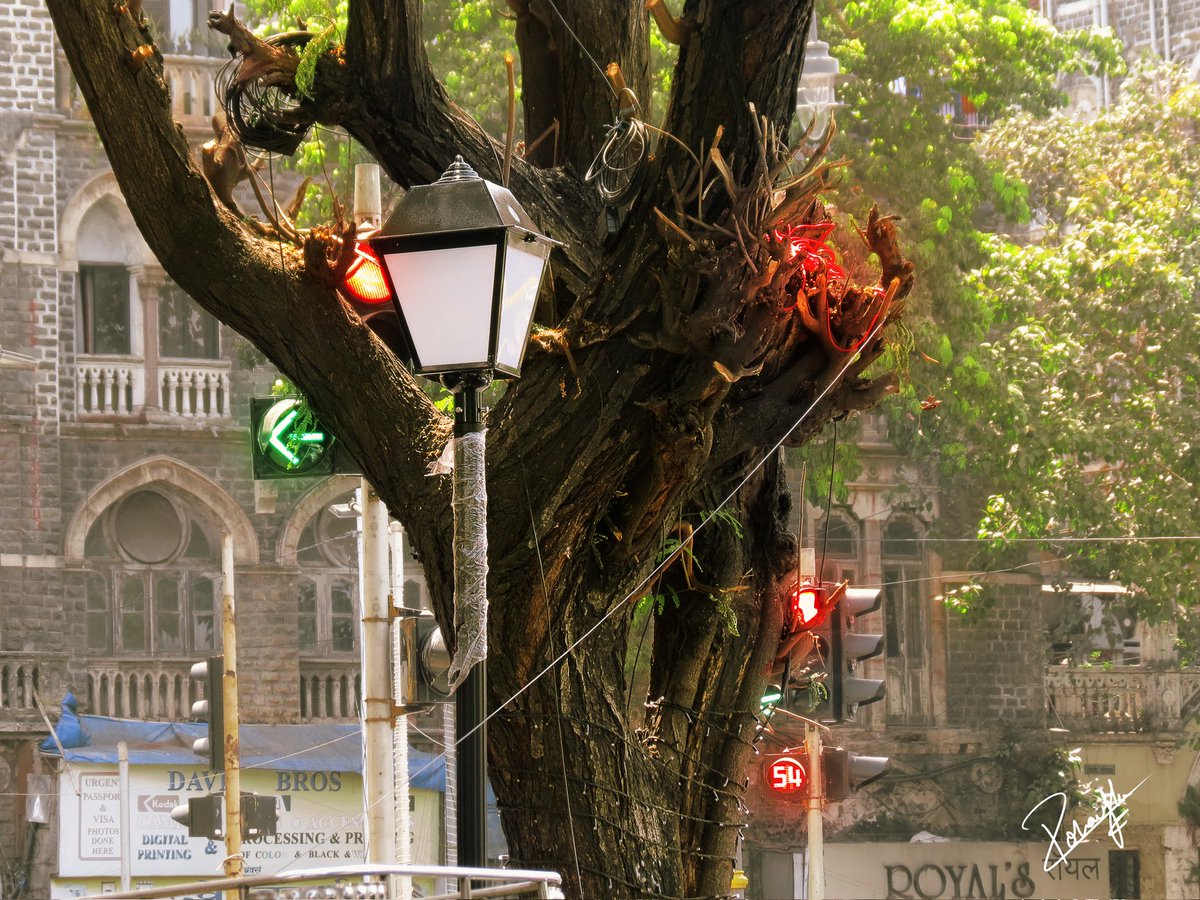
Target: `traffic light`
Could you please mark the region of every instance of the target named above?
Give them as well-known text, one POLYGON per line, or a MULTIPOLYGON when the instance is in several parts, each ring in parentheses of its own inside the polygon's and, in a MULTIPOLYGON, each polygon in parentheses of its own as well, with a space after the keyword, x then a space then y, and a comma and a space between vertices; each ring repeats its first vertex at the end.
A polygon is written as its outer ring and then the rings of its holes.
POLYGON ((345 274, 341 288, 341 292, 352 308, 362 320, 398 358, 407 363, 410 356, 403 327, 392 301, 391 292, 378 257, 366 242, 358 241, 355 246, 355 256, 345 274))
MULTIPOLYGON (((171 818, 187 828, 189 836, 218 840, 224 837, 223 794, 211 794, 206 796, 188 798, 185 803, 175 806, 170 813, 171 818)), ((248 840, 276 834, 278 819, 278 801, 276 796, 253 794, 242 792, 240 810, 242 839, 248 840)))
POLYGON ((189 837, 204 837, 214 841, 224 837, 224 821, 222 811, 222 797, 219 793, 204 796, 188 798, 184 803, 174 807, 170 814, 172 819, 186 827, 189 837))
POLYGON ((334 436, 313 417, 303 413, 300 399, 296 397, 276 397, 272 398, 252 398, 251 403, 251 442, 253 477, 257 479, 296 477, 326 476, 335 473, 334 436))
POLYGON ((880 778, 890 767, 890 758, 882 757, 864 756, 841 748, 825 747, 822 751, 822 763, 827 802, 837 802, 845 799, 860 788, 880 778))
POLYGON ((207 736, 193 741, 193 751, 196 755, 207 758, 210 771, 224 771, 224 722, 223 689, 224 655, 219 655, 193 665, 190 671, 190 679, 202 681, 205 685, 205 698, 193 703, 191 710, 192 717, 205 720, 207 726, 207 736))
POLYGON ((436 703, 449 702, 451 695, 448 678, 448 671, 452 659, 439 626, 431 613, 417 610, 401 610, 401 646, 400 679, 401 710, 405 712, 418 711, 436 703))
POLYGON ((858 676, 860 662, 881 654, 885 640, 882 635, 857 633, 852 630, 858 616, 878 610, 883 602, 879 588, 847 588, 829 619, 830 653, 828 659, 829 680, 829 701, 821 721, 838 723, 855 721, 858 706, 879 701, 884 697, 885 681, 877 679, 866 679, 858 676))
POLYGON ((241 793, 241 829, 243 839, 249 839, 277 834, 278 804, 276 796, 241 793))

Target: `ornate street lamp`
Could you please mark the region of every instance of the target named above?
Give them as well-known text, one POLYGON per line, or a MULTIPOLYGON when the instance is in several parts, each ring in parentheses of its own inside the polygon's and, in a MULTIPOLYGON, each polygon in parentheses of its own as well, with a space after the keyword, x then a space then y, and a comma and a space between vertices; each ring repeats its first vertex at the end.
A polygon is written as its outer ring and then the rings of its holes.
POLYGON ((454 533, 455 653, 449 674, 450 687, 455 689, 458 791, 457 824, 459 865, 486 866, 486 749, 487 557, 484 420, 479 394, 496 377, 519 377, 541 281, 551 249, 562 245, 541 234, 508 189, 480 178, 459 156, 435 184, 411 187, 382 228, 366 242, 380 262, 415 374, 438 377, 456 394, 453 491, 454 533))
POLYGON ((797 90, 797 121, 806 130, 812 125, 809 140, 815 142, 822 140, 828 128, 832 111, 836 106, 835 83, 840 67, 838 60, 829 54, 829 43, 818 40, 817 27, 817 17, 814 13, 810 26, 801 77, 797 90))
POLYGON ((412 358, 414 373, 431 376, 480 372, 490 375, 519 377, 541 279, 550 251, 561 244, 542 235, 508 189, 480 178, 459 156, 436 183, 411 188, 369 244, 381 262, 412 358))

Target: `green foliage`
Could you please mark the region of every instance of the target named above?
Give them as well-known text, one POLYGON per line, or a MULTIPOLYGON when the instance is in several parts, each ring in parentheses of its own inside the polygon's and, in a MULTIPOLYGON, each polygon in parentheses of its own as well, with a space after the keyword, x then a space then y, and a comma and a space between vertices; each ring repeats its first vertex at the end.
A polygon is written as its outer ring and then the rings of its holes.
MULTIPOLYGON (((703 569, 693 550, 692 532, 680 531, 669 536, 663 543, 656 557, 656 567, 670 560, 667 568, 678 562, 687 576, 689 587, 693 572, 702 573, 703 569)), ((668 601, 677 609, 681 607, 681 596, 678 589, 670 583, 664 584, 661 575, 652 584, 662 586, 661 591, 653 588, 638 600, 635 607, 635 613, 651 609, 660 616, 666 610, 668 601)), ((726 633, 732 636, 740 635, 736 614, 732 605, 730 593, 725 591, 707 593, 708 598, 716 605, 716 612, 726 633)), ((744 533, 743 526, 736 514, 729 510, 720 510, 700 512, 702 526, 710 522, 716 526, 732 529, 735 539, 742 540, 744 533)))
POLYGON ((961 620, 970 623, 978 622, 982 617, 988 606, 983 602, 983 588, 981 584, 973 581, 958 586, 939 595, 933 599, 942 603, 961 620))
MULTIPOLYGON (((986 509, 979 535, 998 545, 1011 538, 1039 538, 1052 547, 1057 536, 1109 538, 1128 536, 1163 537, 1200 534, 1200 517, 1194 500, 1200 480, 1199 415, 1194 401, 1200 366, 1195 337, 1200 321, 1196 300, 1200 286, 1200 153, 1195 136, 1200 125, 1200 90, 1179 68, 1138 71, 1125 83, 1123 101, 1086 123, 1058 114, 1041 120, 1023 114, 994 127, 981 142, 982 158, 1001 169, 1006 179, 1028 186, 1031 205, 1038 211, 1039 229, 1024 245, 996 235, 983 242, 989 256, 968 281, 987 311, 989 334, 971 353, 972 378, 960 360, 951 408, 954 419, 943 429, 977 452, 998 491, 986 509)), ((1101 541, 1055 548, 1074 557, 1077 573, 1132 584, 1134 607, 1153 616, 1196 602, 1197 564, 1170 543, 1101 541)))
POLYGON ((320 58, 341 42, 341 32, 336 23, 331 21, 323 28, 315 33, 314 37, 305 45, 301 52, 295 80, 298 93, 303 97, 312 99, 317 64, 320 58))
POLYGON ((931 394, 940 398, 961 376, 982 377, 967 353, 989 332, 989 313, 963 275, 986 259, 982 231, 999 212, 1015 224, 1029 220, 1028 188, 1017 175, 977 154, 970 139, 974 131, 946 114, 964 97, 971 101, 985 121, 1021 110, 1040 115, 1066 102, 1057 85, 1060 71, 1117 71, 1121 64, 1114 41, 1088 33, 1061 34, 1022 4, 998 0, 856 0, 841 7, 826 2, 819 30, 849 78, 839 88, 838 136, 833 149, 854 161, 836 201, 844 213, 863 221, 872 201, 901 216, 905 252, 915 261, 919 277, 905 316, 913 331, 892 350, 895 355, 908 351, 914 363, 897 368, 913 384, 902 386, 903 403, 890 405, 898 427, 892 431, 903 449, 910 449, 926 437, 921 401, 931 394))

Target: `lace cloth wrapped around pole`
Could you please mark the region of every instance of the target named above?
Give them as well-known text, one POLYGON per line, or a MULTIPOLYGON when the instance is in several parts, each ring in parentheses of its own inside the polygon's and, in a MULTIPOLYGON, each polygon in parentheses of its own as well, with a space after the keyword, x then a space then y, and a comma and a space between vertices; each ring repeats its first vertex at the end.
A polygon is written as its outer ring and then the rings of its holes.
POLYGON ((474 665, 484 662, 487 655, 487 505, 485 471, 485 432, 479 431, 453 439, 454 474, 452 484, 455 616, 455 653, 448 675, 451 689, 457 689, 474 665))

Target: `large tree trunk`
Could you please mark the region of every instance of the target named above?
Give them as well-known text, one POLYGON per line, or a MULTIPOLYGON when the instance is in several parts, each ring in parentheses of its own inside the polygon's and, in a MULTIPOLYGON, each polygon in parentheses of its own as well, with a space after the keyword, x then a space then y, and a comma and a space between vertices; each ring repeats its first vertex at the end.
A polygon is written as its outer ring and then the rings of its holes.
MULTIPOLYGON (((641 0, 559 3, 571 29, 541 0, 513 0, 526 75, 527 135, 556 119, 563 131, 555 154, 514 162, 509 186, 547 232, 569 244, 554 256, 554 295, 540 307, 561 314, 532 349, 523 374, 488 416, 490 770, 515 864, 559 869, 576 897, 727 895, 757 704, 785 623, 779 585, 794 558, 778 446, 802 444, 835 415, 873 405, 892 383, 859 376, 884 347, 879 327, 898 316, 912 275, 886 219, 871 220, 865 238, 882 263, 884 292, 853 285, 839 305, 798 280, 799 263, 762 238, 773 226, 821 219, 819 167, 772 208, 778 149, 769 133, 789 120, 812 0, 689 0, 682 14, 685 31, 664 140, 622 209, 618 234, 602 235, 603 205, 582 177, 615 113, 607 89, 571 32, 603 63, 617 59, 636 90, 647 83, 647 23, 641 0), (669 598, 654 620, 650 696, 630 698, 626 664, 634 603, 650 593, 669 598), (664 547, 690 529, 693 540, 663 567, 664 547)), ((334 291, 339 245, 333 233, 307 235, 303 248, 265 238, 216 202, 171 117, 158 57, 135 69, 125 61, 148 34, 107 0, 48 0, 55 24, 136 221, 170 275, 211 312, 249 338, 304 391, 356 458, 417 545, 443 625, 452 621, 449 485, 424 473, 448 438, 449 426, 396 358, 361 324, 334 291)), ((320 61, 311 116, 346 127, 401 185, 433 180, 458 152, 494 181, 499 148, 450 102, 430 72, 420 41, 418 1, 352 0, 345 52, 320 61)))

